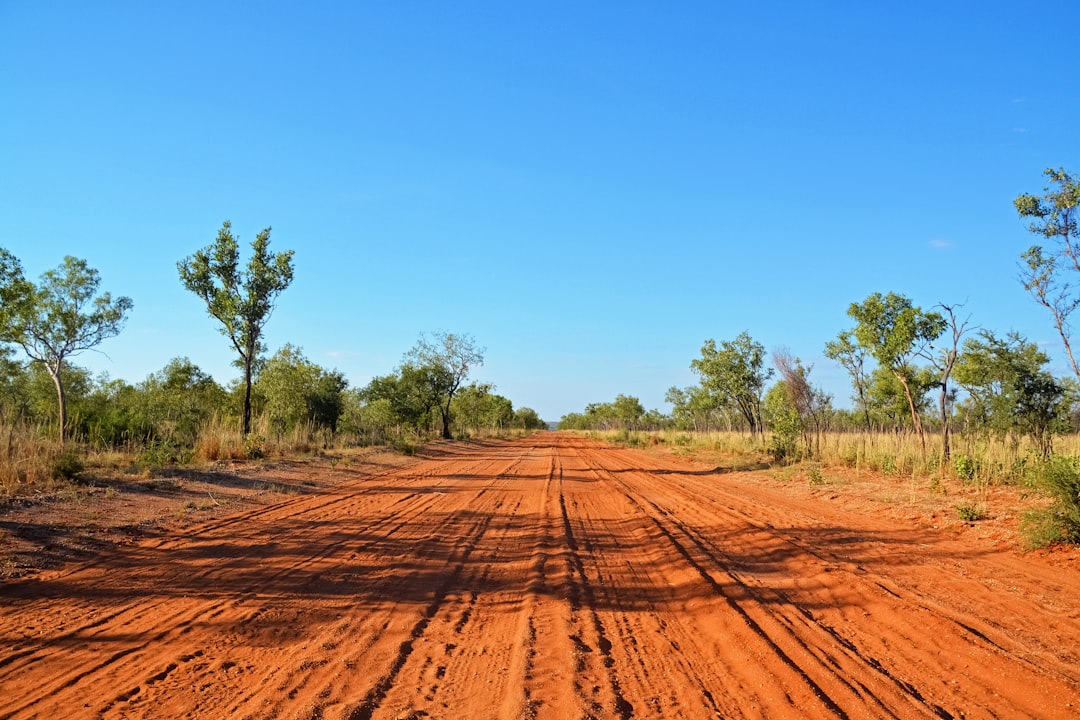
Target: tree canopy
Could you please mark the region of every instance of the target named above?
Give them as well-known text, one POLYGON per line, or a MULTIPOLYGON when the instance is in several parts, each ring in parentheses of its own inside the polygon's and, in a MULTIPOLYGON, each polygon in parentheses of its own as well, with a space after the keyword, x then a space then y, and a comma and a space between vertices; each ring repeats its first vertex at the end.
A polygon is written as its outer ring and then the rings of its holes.
POLYGON ((38 284, 29 283, 21 276, 21 267, 5 250, 0 257, 0 292, 12 305, 5 304, 3 339, 20 345, 32 361, 41 364, 47 371, 54 385, 57 397, 59 436, 61 441, 65 440, 68 420, 64 376, 64 364, 68 358, 95 347, 121 331, 134 304, 130 298, 122 296, 114 299, 109 292, 98 294, 100 274, 81 259, 67 256, 58 268, 44 272, 38 284))
POLYGON ((289 286, 293 278, 292 250, 271 254, 269 250, 271 228, 267 228, 260 232, 252 244, 252 255, 246 267, 241 269, 239 259, 239 246, 231 231, 231 222, 225 221, 213 244, 178 262, 177 266, 183 286, 204 301, 209 315, 221 323, 220 331, 228 338, 239 355, 239 363, 244 373, 244 394, 242 418, 242 434, 247 435, 251 430, 251 390, 256 361, 265 348, 261 339, 264 326, 271 316, 278 295, 289 286))

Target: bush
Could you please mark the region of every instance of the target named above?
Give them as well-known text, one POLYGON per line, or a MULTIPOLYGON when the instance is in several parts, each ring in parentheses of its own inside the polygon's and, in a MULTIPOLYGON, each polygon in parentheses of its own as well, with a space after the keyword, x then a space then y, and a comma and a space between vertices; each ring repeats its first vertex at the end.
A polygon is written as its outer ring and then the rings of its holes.
POLYGON ((957 505, 956 509, 960 519, 966 522, 974 522, 983 519, 986 515, 985 510, 981 505, 973 502, 967 502, 957 505))
POLYGON ((1052 499, 1050 507, 1028 512, 1023 518, 1021 528, 1029 548, 1043 547, 1060 542, 1080 544, 1080 458, 1072 457, 1052 456, 1039 466, 1036 478, 1037 485, 1052 499))
POLYGON ((244 439, 244 454, 247 459, 260 459, 266 456, 264 451, 265 439, 260 435, 251 432, 244 439))
POLYGON ((978 464, 973 458, 967 455, 960 455, 954 458, 954 467, 957 477, 965 483, 969 483, 974 480, 978 469, 978 464))
POLYGON ((77 477, 84 469, 84 465, 77 452, 73 450, 64 450, 53 459, 51 471, 53 479, 69 481, 74 481, 77 477))

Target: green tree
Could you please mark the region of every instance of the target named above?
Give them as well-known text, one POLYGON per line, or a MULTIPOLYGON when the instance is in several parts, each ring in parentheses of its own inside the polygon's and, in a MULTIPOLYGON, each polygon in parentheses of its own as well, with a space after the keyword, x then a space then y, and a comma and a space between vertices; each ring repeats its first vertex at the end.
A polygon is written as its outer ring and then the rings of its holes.
POLYGON ((645 412, 644 408, 640 401, 637 397, 618 394, 611 406, 611 412, 615 420, 620 423, 623 428, 630 430, 634 430, 639 429, 640 421, 645 412))
POLYGON ((866 350, 857 343, 852 330, 845 330, 840 333, 837 339, 826 343, 825 348, 825 356, 837 362, 848 371, 851 376, 856 399, 862 411, 867 432, 871 429, 871 425, 867 393, 868 378, 865 367, 866 350))
MULTIPOLYGON (((108 291, 99 295, 100 275, 83 260, 68 255, 57 269, 45 272, 36 286, 17 277, 7 283, 8 293, 14 292, 16 297, 13 306, 5 310, 6 322, 3 339, 20 345, 32 362, 46 368, 54 386, 58 412, 59 438, 64 442, 68 427, 68 406, 65 383, 65 363, 71 357, 93 348, 121 331, 134 302, 128 297, 113 298, 108 291)), ((9 264, 4 272, 11 273, 9 264)), ((0 261, 10 263, 10 257, 0 261)))
POLYGON ((771 387, 765 395, 763 402, 764 415, 772 430, 772 437, 769 444, 769 451, 776 462, 788 462, 798 458, 798 438, 807 431, 801 416, 791 401, 792 393, 785 380, 781 379, 771 387))
POLYGON ((431 429, 432 415, 438 408, 451 381, 448 370, 440 366, 420 365, 404 363, 396 374, 374 378, 364 390, 363 395, 365 402, 373 404, 380 401, 389 411, 394 424, 408 427, 419 433, 431 429))
POLYGON ((263 399, 263 406, 271 426, 277 433, 281 434, 309 423, 311 429, 323 428, 335 433, 344 402, 342 395, 348 384, 340 372, 327 370, 309 361, 298 347, 287 344, 262 365, 255 383, 254 392, 263 399))
POLYGON ((514 425, 525 430, 535 430, 546 429, 547 425, 533 408, 523 407, 514 412, 514 425))
POLYGON ((447 439, 451 438, 451 404, 458 389, 467 378, 471 369, 475 366, 484 364, 483 349, 476 346, 474 338, 468 335, 459 335, 442 331, 434 332, 430 339, 422 335, 417 344, 407 353, 406 358, 419 366, 440 369, 439 376, 444 383, 438 387, 440 398, 438 405, 442 421, 442 438, 447 439))
POLYGON ((948 462, 951 455, 950 439, 951 434, 949 405, 954 394, 950 393, 948 383, 958 358, 960 342, 967 330, 967 320, 961 321, 955 316, 958 306, 941 303, 937 306, 945 312, 948 345, 939 348, 929 345, 923 350, 923 357, 929 361, 937 375, 936 382, 939 392, 938 406, 942 437, 942 456, 943 468, 948 462))
POLYGON ((1014 199, 1014 205, 1020 217, 1029 219, 1029 230, 1055 245, 1047 252, 1042 245, 1034 245, 1022 254, 1021 277, 1024 286, 1036 301, 1050 312, 1063 343, 1075 376, 1080 382, 1080 370, 1072 350, 1069 317, 1080 304, 1080 297, 1075 294, 1075 286, 1065 275, 1070 272, 1080 272, 1080 234, 1078 230, 1078 214, 1080 210, 1080 179, 1062 169, 1047 168, 1043 173, 1050 183, 1045 189, 1043 197, 1023 193, 1014 199))
POLYGON ((765 383, 773 374, 773 370, 764 366, 765 347, 753 340, 745 330, 733 341, 722 341, 718 348, 714 339, 707 340, 701 350, 702 357, 691 362, 691 369, 700 376, 702 387, 723 402, 729 400, 736 406, 748 425, 752 435, 762 431, 761 414, 761 401, 765 383))
POLYGON ((194 445, 203 426, 216 414, 222 413, 228 405, 229 397, 224 388, 185 356, 172 359, 162 370, 148 376, 138 387, 142 397, 141 404, 148 424, 152 426, 157 437, 189 446, 194 445))
POLYGON ((1066 431, 1069 396, 1066 388, 1046 368, 1050 358, 1033 343, 1029 342, 1021 335, 1012 331, 1003 339, 988 331, 981 331, 978 337, 966 340, 955 369, 956 382, 969 393, 965 403, 968 420, 977 429, 999 435, 1026 434, 1033 440, 1044 457, 1052 450, 1053 434, 1066 431))
POLYGON ((471 383, 460 388, 455 395, 452 405, 452 414, 459 428, 476 431, 487 430, 501 430, 509 427, 513 424, 515 415, 511 401, 493 391, 493 385, 486 383, 471 383))
POLYGON ((245 269, 240 269, 238 244, 231 231, 231 222, 225 221, 213 244, 178 262, 179 275, 184 287, 202 299, 206 304, 209 315, 222 324, 221 333, 228 337, 239 356, 238 364, 243 370, 243 388, 242 433, 246 436, 251 430, 251 392, 256 362, 265 348, 261 340, 263 329, 273 311, 276 298, 293 280, 292 250, 271 255, 269 248, 270 227, 261 231, 252 243, 253 253, 245 269))
POLYGON ((856 341, 875 359, 879 366, 892 373, 903 388, 914 427, 919 436, 924 458, 926 453, 925 432, 911 378, 915 370, 913 362, 916 357, 923 355, 927 347, 943 333, 946 327, 946 320, 937 312, 925 312, 913 305, 909 299, 901 295, 874 293, 861 303, 852 303, 847 312, 857 323, 854 333, 856 341))

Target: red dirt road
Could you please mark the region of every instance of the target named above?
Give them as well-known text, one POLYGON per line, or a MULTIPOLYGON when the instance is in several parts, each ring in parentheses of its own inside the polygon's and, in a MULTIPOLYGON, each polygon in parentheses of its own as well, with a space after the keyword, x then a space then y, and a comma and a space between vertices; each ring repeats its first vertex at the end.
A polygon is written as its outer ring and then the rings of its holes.
POLYGON ((553 433, 515 441, 442 445, 409 466, 374 475, 336 468, 334 489, 195 526, 184 534, 136 542, 87 562, 0 585, 0 718, 782 718, 1063 718, 1080 716, 1080 576, 1021 555, 829 506, 794 499, 741 478, 553 433))

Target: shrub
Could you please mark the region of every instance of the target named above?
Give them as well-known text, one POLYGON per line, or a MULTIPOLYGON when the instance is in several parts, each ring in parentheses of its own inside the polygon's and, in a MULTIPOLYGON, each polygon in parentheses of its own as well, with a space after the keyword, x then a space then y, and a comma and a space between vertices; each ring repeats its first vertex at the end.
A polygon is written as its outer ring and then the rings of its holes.
POLYGON ((816 463, 811 463, 807 469, 807 475, 809 484, 812 486, 822 485, 825 481, 821 469, 820 465, 816 463))
POLYGON ((978 467, 977 462, 971 457, 967 455, 960 455, 954 458, 954 469, 958 478, 965 483, 971 483, 975 478, 978 467))
POLYGON ((77 452, 73 450, 69 449, 63 451, 54 458, 52 464, 52 477, 59 480, 74 481, 77 477, 84 469, 84 465, 77 452))
POLYGON ((1043 547, 1060 542, 1080 544, 1080 458, 1072 457, 1052 456, 1039 466, 1036 480, 1039 486, 1052 500, 1049 507, 1028 512, 1022 520, 1021 529, 1029 548, 1043 547))
POLYGON ((264 457, 265 453, 264 448, 265 440, 260 434, 250 433, 244 439, 244 454, 247 459, 259 459, 264 457))
POLYGON ((960 519, 966 522, 974 522, 983 519, 986 515, 985 510, 980 504, 972 502, 967 502, 957 505, 956 509, 960 519))

